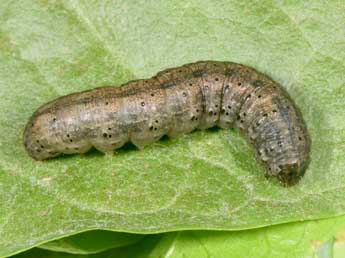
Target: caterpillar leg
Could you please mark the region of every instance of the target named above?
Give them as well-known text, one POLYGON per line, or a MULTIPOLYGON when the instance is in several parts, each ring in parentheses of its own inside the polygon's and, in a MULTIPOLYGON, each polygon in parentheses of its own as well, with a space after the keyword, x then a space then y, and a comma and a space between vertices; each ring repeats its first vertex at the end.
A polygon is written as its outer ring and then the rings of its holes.
POLYGON ((131 138, 131 142, 140 150, 144 149, 145 147, 146 146, 154 142, 158 141, 161 137, 162 136, 158 136, 154 137, 146 138, 141 138, 133 137, 131 138))
POLYGON ((114 153, 115 148, 110 145, 111 146, 106 146, 98 144, 93 144, 94 147, 101 152, 107 155, 113 155, 114 153))

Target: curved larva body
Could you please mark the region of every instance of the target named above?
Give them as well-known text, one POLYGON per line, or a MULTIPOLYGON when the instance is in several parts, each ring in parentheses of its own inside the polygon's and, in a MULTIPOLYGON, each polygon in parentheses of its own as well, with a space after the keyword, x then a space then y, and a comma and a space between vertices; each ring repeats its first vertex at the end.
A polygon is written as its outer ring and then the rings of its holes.
POLYGON ((308 161, 310 143, 304 122, 293 102, 281 87, 266 76, 249 67, 229 62, 203 61, 166 70, 149 79, 133 81, 119 87, 104 87, 65 96, 57 99, 39 108, 30 119, 24 134, 24 143, 29 155, 38 160, 54 157, 62 153, 84 153, 93 146, 104 153, 111 153, 130 140, 139 149, 165 135, 173 137, 190 132, 196 128, 204 129, 216 126, 223 128, 235 127, 241 130, 255 147, 258 153, 258 157, 266 166, 268 176, 275 176, 285 185, 290 185, 298 181, 305 171, 308 161))

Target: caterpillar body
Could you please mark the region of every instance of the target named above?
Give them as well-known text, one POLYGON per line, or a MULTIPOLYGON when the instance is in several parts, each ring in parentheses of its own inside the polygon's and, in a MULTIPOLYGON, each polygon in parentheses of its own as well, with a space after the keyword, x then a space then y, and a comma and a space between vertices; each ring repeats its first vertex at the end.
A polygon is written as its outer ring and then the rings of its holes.
POLYGON ((104 153, 111 153, 129 141, 139 148, 158 140, 164 135, 173 137, 199 129, 204 129, 216 126, 223 128, 238 128, 255 147, 258 159, 266 166, 266 176, 277 177, 284 186, 294 185, 303 175, 309 162, 310 141, 305 123, 298 109, 285 90, 270 78, 252 68, 237 63, 213 61, 200 61, 160 72, 151 78, 131 81, 119 87, 103 87, 72 94, 58 98, 40 107, 32 116, 25 129, 24 136, 24 145, 29 155, 38 161, 64 154, 81 153, 87 152, 92 146, 104 153))

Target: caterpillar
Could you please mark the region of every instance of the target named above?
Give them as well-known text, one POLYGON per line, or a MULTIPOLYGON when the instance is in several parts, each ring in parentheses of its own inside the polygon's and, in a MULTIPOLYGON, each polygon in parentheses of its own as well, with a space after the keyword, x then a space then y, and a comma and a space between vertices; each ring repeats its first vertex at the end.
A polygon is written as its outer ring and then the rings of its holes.
POLYGON ((29 155, 36 160, 42 160, 63 154, 86 153, 92 146, 104 153, 112 153, 129 141, 140 149, 164 136, 174 137, 199 129, 204 129, 216 126, 223 128, 235 128, 243 133, 256 150, 258 159, 266 168, 266 177, 275 177, 285 186, 294 185, 303 176, 308 165, 310 148, 310 141, 305 123, 300 112, 285 90, 277 83, 265 75, 248 66, 231 62, 209 61, 200 61, 175 68, 165 69, 149 79, 142 79, 131 81, 119 87, 101 87, 60 97, 40 107, 31 117, 24 131, 24 145, 29 155))

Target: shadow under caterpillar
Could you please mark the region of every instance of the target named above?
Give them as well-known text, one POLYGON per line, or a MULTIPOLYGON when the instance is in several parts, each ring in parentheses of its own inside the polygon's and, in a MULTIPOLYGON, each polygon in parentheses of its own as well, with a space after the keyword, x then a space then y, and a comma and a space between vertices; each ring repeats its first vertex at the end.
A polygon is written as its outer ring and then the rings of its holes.
POLYGON ((72 94, 58 98, 40 107, 33 115, 25 128, 24 137, 24 145, 30 156, 37 160, 42 160, 63 154, 85 153, 93 146, 104 153, 111 153, 129 141, 139 148, 158 140, 164 135, 173 137, 199 129, 204 129, 216 126, 223 128, 235 127, 240 130, 255 147, 258 159, 266 166, 266 176, 277 177, 284 186, 294 185, 303 175, 309 163, 310 142, 305 123, 299 111, 285 90, 270 78, 252 68, 231 62, 201 61, 165 70, 150 78, 131 81, 119 87, 103 87, 72 94))

